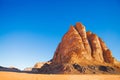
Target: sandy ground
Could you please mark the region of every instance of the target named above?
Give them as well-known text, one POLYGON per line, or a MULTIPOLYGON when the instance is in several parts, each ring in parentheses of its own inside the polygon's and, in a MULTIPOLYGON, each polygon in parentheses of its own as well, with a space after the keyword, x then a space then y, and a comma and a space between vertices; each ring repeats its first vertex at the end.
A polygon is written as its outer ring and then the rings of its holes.
POLYGON ((58 75, 48 74, 50 75, 44 74, 31 74, 23 73, 9 72, 1 72, 0 70, 0 80, 120 80, 120 75, 58 75))

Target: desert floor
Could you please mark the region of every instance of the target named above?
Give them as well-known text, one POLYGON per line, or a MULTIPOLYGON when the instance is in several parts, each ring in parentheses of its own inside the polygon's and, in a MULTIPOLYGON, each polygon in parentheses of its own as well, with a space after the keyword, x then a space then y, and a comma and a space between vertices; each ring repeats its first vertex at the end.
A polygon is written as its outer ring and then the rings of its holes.
POLYGON ((0 80, 120 80, 120 75, 62 75, 48 74, 33 74, 23 73, 9 72, 1 72, 0 70, 0 80))

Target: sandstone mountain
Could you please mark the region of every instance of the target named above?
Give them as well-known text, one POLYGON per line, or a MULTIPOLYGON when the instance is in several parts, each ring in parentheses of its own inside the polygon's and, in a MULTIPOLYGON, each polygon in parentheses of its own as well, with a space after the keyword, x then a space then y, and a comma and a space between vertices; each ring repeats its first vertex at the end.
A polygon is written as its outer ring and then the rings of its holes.
POLYGON ((69 30, 64 36, 62 39, 62 40, 57 49, 53 58, 53 63, 80 63, 84 61, 88 61, 88 62, 92 61, 92 62, 94 61, 98 63, 105 63, 103 62, 110 63, 114 63, 114 59, 111 52, 107 47, 106 45, 101 38, 100 38, 95 34, 89 31, 87 33, 85 27, 80 23, 76 23, 75 27, 73 26, 71 26, 69 30))
POLYGON ((106 45, 102 39, 95 34, 91 32, 90 31, 86 32, 85 26, 80 23, 76 23, 76 25, 75 26, 71 26, 67 33, 63 36, 62 40, 59 44, 56 50, 52 60, 50 64, 45 64, 39 69, 37 70, 41 73, 110 73, 112 74, 116 73, 120 73, 120 66, 119 68, 120 63, 112 56, 112 53, 106 45))

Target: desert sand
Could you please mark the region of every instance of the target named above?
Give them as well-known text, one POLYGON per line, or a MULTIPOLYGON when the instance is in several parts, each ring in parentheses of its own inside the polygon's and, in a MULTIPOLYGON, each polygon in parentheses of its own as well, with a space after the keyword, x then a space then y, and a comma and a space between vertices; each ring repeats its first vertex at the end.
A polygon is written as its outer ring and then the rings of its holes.
POLYGON ((68 74, 70 75, 66 74, 32 74, 24 73, 10 72, 2 72, 4 71, 0 72, 0 80, 120 80, 120 75, 102 75, 104 74, 100 75, 102 74, 98 75, 99 74, 94 75, 90 74, 89 76, 89 74, 83 75, 72 75, 68 74))

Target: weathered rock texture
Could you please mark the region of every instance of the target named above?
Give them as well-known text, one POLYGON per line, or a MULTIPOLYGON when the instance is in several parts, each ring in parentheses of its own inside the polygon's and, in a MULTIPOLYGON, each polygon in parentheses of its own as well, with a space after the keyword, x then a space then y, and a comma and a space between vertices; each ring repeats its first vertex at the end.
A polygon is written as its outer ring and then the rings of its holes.
POLYGON ((38 72, 45 73, 117 73, 115 72, 120 73, 120 68, 118 66, 119 62, 113 58, 112 53, 108 48, 101 38, 100 38, 95 34, 89 31, 87 33, 85 27, 80 23, 76 23, 76 25, 75 26, 71 26, 68 32, 63 36, 62 40, 59 44, 56 50, 53 58, 51 62, 51 64, 46 64, 41 67, 38 71, 38 72), (118 67, 115 67, 116 66, 118 67))
POLYGON ((80 23, 76 23, 75 27, 73 26, 71 26, 69 30, 64 36, 62 39, 62 40, 57 49, 53 58, 53 63, 79 63, 87 60, 88 61, 94 61, 102 63, 104 62, 107 63, 114 63, 114 57, 113 59, 111 51, 107 48, 106 44, 95 34, 91 32, 86 32, 86 30, 84 26, 80 23))

